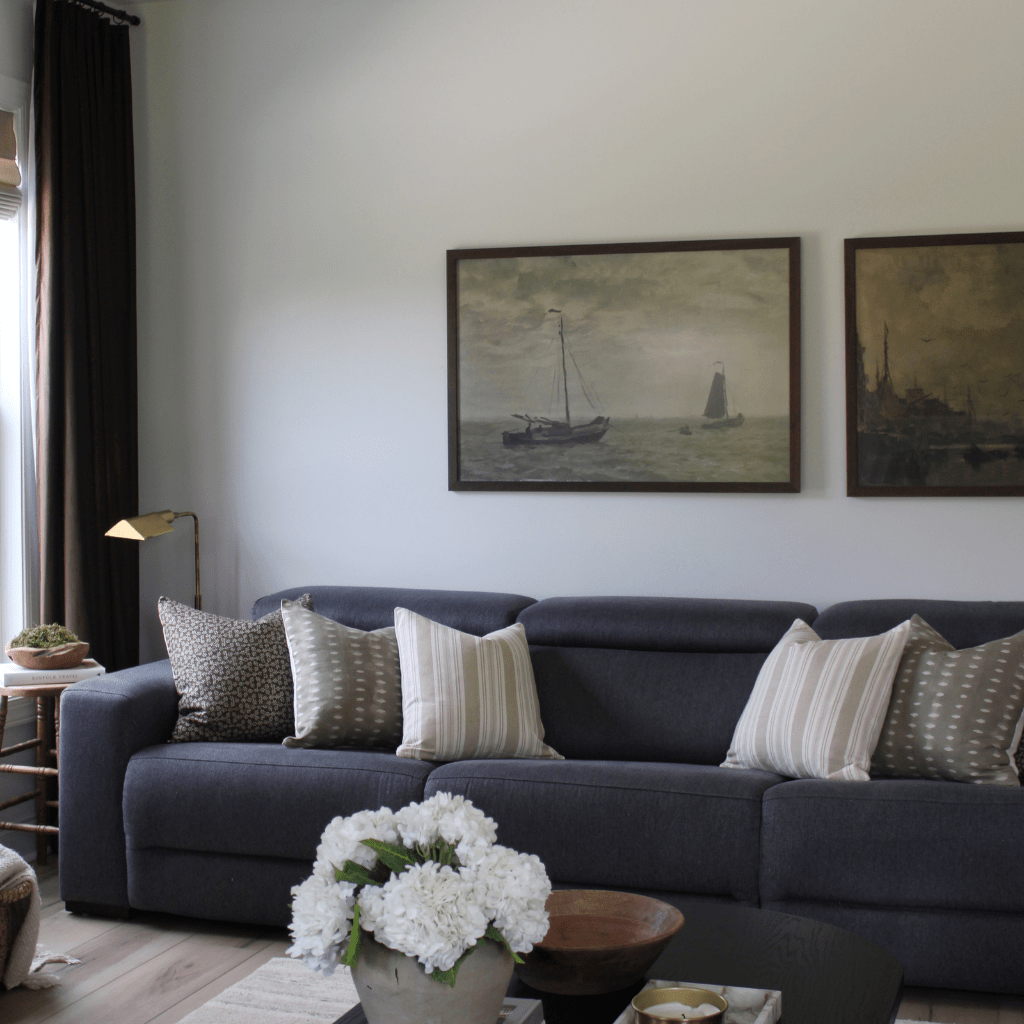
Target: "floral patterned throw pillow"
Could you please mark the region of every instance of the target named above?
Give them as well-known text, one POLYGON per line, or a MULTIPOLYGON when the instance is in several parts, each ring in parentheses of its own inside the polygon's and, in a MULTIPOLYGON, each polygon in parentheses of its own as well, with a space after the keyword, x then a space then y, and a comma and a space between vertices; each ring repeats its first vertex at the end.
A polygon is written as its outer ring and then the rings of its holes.
MULTIPOLYGON (((280 742, 294 731, 292 671, 281 611, 275 611, 256 621, 235 620, 200 611, 162 596, 157 606, 179 699, 178 718, 170 741, 280 742)), ((312 610, 312 597, 305 593, 296 603, 312 610)))

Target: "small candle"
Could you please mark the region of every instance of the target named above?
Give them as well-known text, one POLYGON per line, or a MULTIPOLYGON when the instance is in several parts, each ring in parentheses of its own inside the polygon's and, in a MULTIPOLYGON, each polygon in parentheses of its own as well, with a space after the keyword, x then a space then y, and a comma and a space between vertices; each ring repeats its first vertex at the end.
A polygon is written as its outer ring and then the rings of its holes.
POLYGON ((694 1008, 676 1001, 658 1004, 647 1008, 644 1012, 651 1016, 667 1018, 682 1017, 684 1013, 690 1011, 694 1008))
POLYGON ((719 1007, 709 1003, 704 1003, 697 1007, 690 1006, 677 1001, 657 1004, 645 1009, 644 1012, 650 1016, 668 1019, 683 1020, 696 1019, 720 1012, 719 1007))

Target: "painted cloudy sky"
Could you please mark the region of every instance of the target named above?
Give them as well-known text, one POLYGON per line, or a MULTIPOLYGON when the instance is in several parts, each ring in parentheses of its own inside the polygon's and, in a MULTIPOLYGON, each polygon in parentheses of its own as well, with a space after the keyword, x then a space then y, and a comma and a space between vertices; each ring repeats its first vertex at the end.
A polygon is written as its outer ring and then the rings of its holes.
POLYGON ((890 374, 899 396, 915 384, 958 409, 965 409, 968 385, 978 417, 1012 420, 1024 415, 1024 243, 857 249, 857 334, 864 349, 869 388, 874 391, 876 367, 884 366, 884 326, 888 323, 890 374))
MULTIPOLYGON (((459 260, 460 415, 468 419, 503 420, 513 413, 560 414, 561 402, 551 407, 552 377, 560 356, 557 308, 564 318, 567 344, 589 386, 600 398, 601 412, 611 417, 699 417, 703 411, 717 360, 725 363, 731 414, 787 416, 789 405, 789 254, 787 249, 752 249, 639 254, 459 260)), ((576 375, 569 361, 570 397, 574 422, 594 415, 573 384, 576 375)))

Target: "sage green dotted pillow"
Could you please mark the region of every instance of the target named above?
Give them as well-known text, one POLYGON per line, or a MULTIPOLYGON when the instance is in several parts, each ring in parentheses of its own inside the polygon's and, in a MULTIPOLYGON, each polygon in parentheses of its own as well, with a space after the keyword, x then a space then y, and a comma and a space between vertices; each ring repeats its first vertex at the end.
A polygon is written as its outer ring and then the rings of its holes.
POLYGON ((285 746, 325 748, 355 746, 395 750, 402 741, 403 726, 400 664, 394 626, 366 632, 339 623, 304 608, 297 603, 283 599, 281 609, 293 674, 295 735, 284 739, 285 746))
POLYGON ((872 759, 871 774, 884 777, 938 779, 986 784, 1017 785, 1024 727, 1024 632, 972 648, 957 651, 936 631, 915 614, 897 674, 880 739, 872 759))

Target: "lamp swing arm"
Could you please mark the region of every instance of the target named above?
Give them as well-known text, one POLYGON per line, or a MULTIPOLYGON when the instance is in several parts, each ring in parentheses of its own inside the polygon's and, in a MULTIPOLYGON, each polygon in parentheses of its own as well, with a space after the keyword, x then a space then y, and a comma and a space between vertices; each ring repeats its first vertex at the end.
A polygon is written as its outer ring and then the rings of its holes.
POLYGON ((194 605, 197 610, 201 610, 202 604, 200 581, 200 562, 199 529, 198 517, 196 513, 190 512, 177 512, 173 513, 173 518, 192 517, 194 522, 195 564, 195 594, 194 605))

